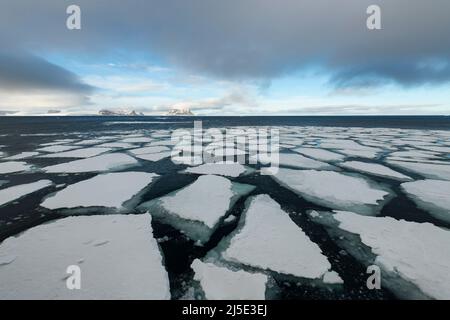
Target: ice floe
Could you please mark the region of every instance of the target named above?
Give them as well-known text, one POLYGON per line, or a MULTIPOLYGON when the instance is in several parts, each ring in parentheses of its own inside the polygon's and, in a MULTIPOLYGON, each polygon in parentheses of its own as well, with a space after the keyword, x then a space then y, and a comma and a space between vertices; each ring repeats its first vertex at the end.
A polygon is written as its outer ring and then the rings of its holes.
POLYGON ((30 158, 39 155, 39 152, 21 152, 21 153, 11 156, 5 158, 2 160, 20 160, 30 158))
POLYGON ((89 207, 103 207, 119 209, 123 209, 124 204, 149 184, 157 175, 153 173, 139 172, 119 172, 111 173, 101 174, 89 179, 70 185, 64 189, 47 198, 42 202, 41 206, 50 209, 89 207))
POLYGON ((322 149, 316 148, 308 148, 302 147, 304 148, 297 148, 292 150, 296 152, 297 152, 309 157, 322 161, 343 161, 345 158, 345 156, 341 154, 322 149))
POLYGON ((19 161, 9 161, 7 162, 0 162, 0 174, 5 174, 21 172, 28 171, 33 167, 25 162, 19 161))
POLYGON ((134 155, 138 155, 154 153, 160 153, 166 151, 170 151, 170 149, 168 147, 164 146, 146 146, 148 147, 144 147, 130 150, 128 151, 134 155))
POLYGON ((229 241, 229 245, 222 254, 224 259, 265 270, 269 270, 279 273, 304 278, 314 279, 321 278, 327 273, 331 266, 327 258, 322 252, 318 245, 311 241, 301 228, 294 223, 286 212, 281 209, 280 205, 267 195, 259 195, 248 199, 247 207, 240 220, 240 227, 229 241))
POLYGON ((71 146, 55 145, 51 145, 53 146, 49 146, 37 149, 37 151, 44 152, 62 152, 72 150, 80 147, 78 146, 71 146))
POLYGON ((377 176, 389 178, 396 180, 403 181, 409 181, 413 179, 400 173, 380 164, 357 161, 348 161, 339 164, 341 167, 358 171, 365 173, 371 174, 377 176))
POLYGON ((385 162, 393 166, 404 170, 410 172, 418 174, 426 178, 433 179, 446 180, 450 180, 450 163, 446 165, 446 164, 423 163, 415 162, 397 161, 395 160, 389 160, 385 162))
POLYGON ((199 261, 199 259, 195 259, 190 267, 195 271, 194 280, 199 281, 206 299, 211 300, 265 300, 266 285, 269 278, 265 275, 260 273, 250 273, 242 270, 234 271, 222 266, 218 266, 212 263, 199 261))
POLYGON ((450 223, 450 181, 426 179, 428 180, 422 180, 404 183, 400 186, 407 196, 415 202, 417 206, 427 211, 436 218, 450 223))
POLYGON ((272 176, 277 182, 308 200, 317 204, 326 206, 330 208, 344 210, 351 210, 363 214, 376 214, 382 207, 382 203, 388 199, 389 192, 369 180, 364 178, 332 171, 300 170, 296 170, 280 168, 277 174, 272 176))
POLYGON ((154 162, 159 161, 163 159, 171 156, 171 152, 169 151, 165 152, 151 153, 147 154, 137 155, 134 157, 141 159, 154 162))
POLYGON ((238 199, 252 191, 255 187, 248 185, 235 183, 223 177, 212 175, 202 175, 195 182, 181 189, 160 198, 151 200, 140 205, 139 209, 144 210, 148 210, 155 218, 176 228, 183 231, 188 237, 201 243, 207 242, 221 220, 238 199))
POLYGON ((247 173, 252 170, 241 164, 237 163, 208 163, 195 167, 188 168, 184 171, 188 173, 201 174, 209 174, 225 176, 232 177, 237 177, 242 174, 247 173))
POLYGON ((421 299, 425 298, 450 299, 450 242, 450 231, 433 225, 429 223, 420 223, 397 220, 391 217, 368 217, 350 212, 336 211, 336 213, 314 220, 318 222, 329 226, 331 231, 339 237, 339 242, 348 252, 367 265, 377 264, 382 270, 382 285, 390 289, 400 298, 421 299), (350 234, 356 235, 368 249, 354 244, 359 240, 350 234), (338 230, 345 230, 344 234, 338 230))
POLYGON ((119 153, 111 153, 84 159, 76 160, 69 162, 54 165, 43 168, 44 171, 50 173, 67 173, 90 172, 97 172, 113 170, 118 170, 129 167, 133 166, 138 165, 138 161, 130 156, 125 154, 119 153))
POLYGON ((27 195, 52 185, 52 181, 48 180, 40 180, 35 182, 13 186, 4 189, 0 189, 0 206, 16 200, 21 198, 27 195))
POLYGON ((0 260, 4 257, 9 257, 8 262, 0 266, 0 299, 170 299, 169 280, 157 242, 153 239, 150 215, 118 215, 69 217, 34 227, 17 236, 6 239, 0 246, 0 260), (72 265, 77 265, 81 270, 81 290, 69 290, 66 285, 66 279, 71 275, 65 272, 72 265))
POLYGON ((99 155, 108 152, 112 150, 111 148, 95 147, 91 147, 89 148, 85 148, 68 151, 64 152, 60 152, 47 154, 40 156, 40 158, 87 158, 99 155))

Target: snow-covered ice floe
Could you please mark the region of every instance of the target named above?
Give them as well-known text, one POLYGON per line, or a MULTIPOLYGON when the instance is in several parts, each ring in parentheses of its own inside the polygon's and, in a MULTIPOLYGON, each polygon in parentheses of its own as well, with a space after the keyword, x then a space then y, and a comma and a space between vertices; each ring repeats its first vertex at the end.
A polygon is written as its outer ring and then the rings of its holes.
POLYGON ((41 155, 40 158, 86 158, 95 156, 108 152, 112 150, 111 148, 95 147, 91 147, 89 148, 85 148, 68 151, 41 155))
POLYGON ((195 271, 194 280, 200 281, 200 285, 206 299, 211 300, 261 300, 265 299, 266 284, 268 280, 268 276, 260 273, 252 273, 241 270, 234 271, 222 266, 217 266, 216 264, 209 262, 203 262, 196 258, 191 265, 191 268, 195 271))
POLYGON ((169 280, 157 242, 153 239, 150 214, 141 215, 118 215, 69 217, 34 227, 17 236, 8 238, 0 245, 0 260, 6 263, 0 263, 0 299, 170 299, 169 280), (67 290, 66 279, 71 275, 65 272, 70 265, 78 265, 81 269, 81 290, 67 290))
POLYGON ((0 162, 0 174, 5 174, 21 172, 28 171, 33 167, 25 162, 19 161, 9 161, 7 162, 0 162))
POLYGON ((317 222, 326 225, 329 232, 345 250, 366 265, 378 265, 382 270, 382 285, 394 292, 399 298, 414 299, 423 299, 427 298, 440 299, 450 299, 450 231, 433 225, 429 223, 419 223, 402 220, 397 220, 391 217, 369 217, 350 212, 336 211, 333 213, 326 212, 321 214, 320 218, 313 219, 317 222), (357 244, 362 242, 362 246, 357 244))
POLYGON ((158 176, 158 174, 142 172, 118 172, 116 173, 107 173, 98 175, 92 178, 75 183, 58 192, 48 197, 42 202, 41 206, 50 209, 98 207, 102 207, 119 209, 124 209, 124 204, 135 196, 158 176))
POLYGON ((89 158, 77 160, 69 162, 54 165, 43 168, 44 171, 50 173, 69 173, 92 172, 97 172, 113 170, 118 170, 129 167, 133 166, 138 165, 138 161, 130 156, 125 154, 119 153, 110 153, 89 158))
POLYGON ((130 150, 128 151, 134 155, 139 155, 156 153, 160 153, 166 151, 170 151, 171 149, 165 146, 145 146, 147 147, 138 148, 130 150))
POLYGON ((267 195, 258 195, 247 200, 247 206, 240 219, 238 228, 229 240, 225 240, 217 247, 225 247, 221 255, 226 260, 264 270, 268 270, 278 273, 302 278, 315 279, 322 279, 332 266, 317 244, 311 241, 301 228, 294 223, 286 212, 281 209, 280 205, 267 195))
POLYGON ((439 164, 427 163, 411 162, 390 160, 385 162, 388 164, 406 171, 418 174, 426 178, 433 179, 446 180, 450 180, 450 164, 439 164))
POLYGON ((53 152, 51 153, 59 152, 63 152, 79 148, 79 146, 71 146, 55 145, 51 145, 53 146, 49 146, 37 149, 37 151, 44 152, 53 152))
POLYGON ((296 193, 307 200, 333 209, 350 210, 367 215, 372 215, 376 214, 381 210, 383 203, 389 200, 390 192, 385 188, 365 178, 332 171, 296 170, 280 168, 277 174, 270 176, 280 184, 296 193))
POLYGON ((205 175, 199 177, 195 182, 179 190, 173 192, 163 197, 146 202, 140 205, 138 209, 149 211, 155 218, 176 228, 182 231, 190 238, 200 244, 207 242, 223 218, 239 198, 247 194, 253 190, 254 186, 243 184, 235 183, 223 177, 212 175, 205 175))
POLYGON ((411 181, 412 178, 400 173, 380 164, 375 163, 371 163, 359 161, 348 161, 339 164, 341 167, 361 172, 370 174, 376 176, 384 177, 396 180, 403 181, 411 181))
POLYGON ((208 163, 195 167, 187 168, 184 172, 188 173, 199 174, 209 174, 225 176, 232 177, 237 177, 243 174, 248 173, 252 171, 251 169, 241 164, 237 163, 208 163))
POLYGON ((2 160, 20 160, 29 158, 33 157, 40 154, 38 153, 40 152, 21 152, 21 153, 11 156, 5 158, 2 160))
POLYGON ((292 150, 296 152, 297 152, 309 157, 322 161, 343 161, 345 158, 345 156, 341 154, 327 150, 322 149, 318 148, 311 148, 301 147, 303 148, 297 148, 292 150))
POLYGON ((428 179, 426 180, 422 180, 411 182, 403 183, 401 187, 408 197, 415 202, 417 206, 427 211, 436 218, 444 221, 450 223, 450 181, 440 180, 434 180, 428 179))
POLYGON ((35 182, 31 183, 13 186, 4 189, 0 189, 0 206, 19 199, 25 196, 52 185, 52 181, 48 180, 40 180, 35 182))
POLYGON ((149 161, 156 162, 169 157, 171 156, 171 152, 169 151, 165 151, 167 152, 161 152, 145 154, 137 155, 134 157, 144 160, 149 161))

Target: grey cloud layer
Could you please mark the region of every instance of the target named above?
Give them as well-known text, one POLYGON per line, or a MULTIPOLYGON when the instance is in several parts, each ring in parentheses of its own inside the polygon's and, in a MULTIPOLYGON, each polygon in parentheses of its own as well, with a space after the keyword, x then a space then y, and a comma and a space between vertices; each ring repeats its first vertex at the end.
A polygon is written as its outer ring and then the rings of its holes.
POLYGON ((37 90, 41 89, 48 90, 52 90, 69 91, 84 94, 91 92, 93 88, 81 82, 76 75, 65 69, 51 63, 39 57, 19 51, 0 51, 0 88, 8 90, 37 90))
POLYGON ((337 87, 357 87, 372 86, 393 81, 405 85, 446 82, 450 80, 450 0, 425 1, 421 0, 343 0, 339 1, 311 0, 226 0, 221 1, 201 0, 176 1, 172 0, 127 0, 76 0, 82 11, 82 31, 70 31, 65 28, 65 8, 74 1, 34 0, 2 1, 0 13, 0 39, 3 44, 16 43, 27 49, 53 50, 102 55, 116 49, 149 51, 185 68, 199 72, 229 79, 269 79, 287 72, 315 67, 330 75, 330 82, 337 87), (375 2, 382 8, 382 31, 370 31, 365 28, 366 8, 375 2))

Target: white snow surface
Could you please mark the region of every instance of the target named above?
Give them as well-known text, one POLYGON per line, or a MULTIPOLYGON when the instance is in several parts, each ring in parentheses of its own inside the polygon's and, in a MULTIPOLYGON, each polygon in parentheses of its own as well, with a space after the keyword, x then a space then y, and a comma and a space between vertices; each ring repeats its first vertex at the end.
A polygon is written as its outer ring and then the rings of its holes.
POLYGON ((291 275, 303 278, 321 278, 331 267, 330 263, 317 244, 311 241, 301 228, 294 223, 286 212, 281 209, 280 205, 267 195, 259 195, 252 198, 245 213, 242 217, 243 227, 231 238, 229 247, 221 254, 227 260, 266 270, 271 270, 283 274, 291 275))
POLYGON ((0 174, 5 174, 21 172, 30 170, 33 167, 25 162, 19 161, 8 161, 6 162, 0 162, 0 174))
POLYGON ((232 177, 237 177, 242 174, 246 172, 248 168, 241 164, 237 163, 229 163, 223 162, 225 163, 209 163, 205 164, 195 167, 186 168, 185 172, 189 173, 200 174, 209 174, 225 176, 232 177))
POLYGON ((47 198, 42 202, 41 206, 50 209, 85 207, 104 207, 121 209, 125 201, 129 200, 149 184, 159 175, 153 173, 139 172, 119 172, 111 173, 101 174, 89 179, 81 181, 71 185, 47 198))
POLYGON ((372 252, 377 255, 375 263, 387 272, 396 274, 405 280, 414 284, 427 296, 438 299, 450 299, 450 231, 435 226, 429 223, 420 223, 397 220, 391 217, 371 217, 363 216, 350 212, 337 211, 332 217, 340 222, 339 228, 360 236, 362 242, 371 248, 372 252))
POLYGON ((417 206, 427 211, 432 215, 437 218, 450 223, 450 181, 425 179, 427 180, 420 180, 412 182, 403 183, 401 186, 402 190, 415 202, 417 206))
POLYGON ((151 217, 148 213, 139 215, 110 215, 69 217, 34 227, 17 236, 8 238, 0 245, 0 261, 3 257, 6 263, 0 265, 0 299, 170 299, 170 293, 168 275, 162 263, 162 257, 157 243, 152 234, 151 217), (81 269, 81 290, 67 290, 66 279, 71 275, 65 272, 70 265, 78 265, 81 269))
POLYGON ((272 176, 277 182, 295 192, 309 201, 335 209, 346 210, 351 210, 363 214, 373 214, 379 207, 379 202, 389 195, 387 191, 371 186, 367 179, 348 175, 337 172, 331 171, 301 170, 295 170, 280 168, 277 174, 272 176))
POLYGON ((264 300, 265 296, 266 284, 268 280, 266 275, 259 273, 251 273, 241 270, 233 271, 225 267, 215 265, 214 263, 203 262, 196 258, 191 265, 191 268, 195 271, 194 280, 199 281, 206 298, 209 300, 264 300))
POLYGON ((401 181, 411 181, 412 178, 400 173, 380 164, 374 163, 370 163, 358 161, 349 161, 338 164, 340 166, 349 169, 371 174, 377 176, 385 177, 401 181))
POLYGON ((48 180, 40 180, 35 182, 24 184, 9 187, 4 189, 0 189, 0 206, 10 202, 14 201, 34 192, 52 185, 52 181, 48 180))
POLYGON ((89 158, 76 160, 64 163, 54 165, 43 168, 43 170, 49 173, 67 173, 90 172, 97 172, 113 170, 120 169, 127 167, 134 166, 138 164, 137 160, 128 155, 120 153, 110 153, 89 158))

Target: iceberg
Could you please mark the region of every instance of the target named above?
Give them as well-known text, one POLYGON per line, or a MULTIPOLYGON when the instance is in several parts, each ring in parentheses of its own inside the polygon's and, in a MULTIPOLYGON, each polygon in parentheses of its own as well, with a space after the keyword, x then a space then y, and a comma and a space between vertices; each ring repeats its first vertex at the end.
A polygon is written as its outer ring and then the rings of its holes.
POLYGON ((280 168, 277 174, 270 176, 276 181, 283 186, 291 190, 307 200, 320 205, 326 206, 333 209, 346 210, 350 210, 367 215, 372 215, 377 213, 382 208, 382 204, 388 200, 389 192, 367 179, 360 177, 332 171, 298 170, 286 169, 280 168))
POLYGON ((8 203, 19 199, 27 195, 35 192, 44 188, 51 186, 53 183, 49 180, 41 180, 31 183, 13 186, 4 189, 0 189, 0 207, 8 203))
POLYGON ((146 147, 138 148, 130 150, 128 151, 134 155, 138 155, 154 153, 160 153, 165 151, 169 151, 172 150, 165 146, 148 146, 146 147))
POLYGON ((97 207, 103 207, 119 209, 124 209, 124 204, 140 192, 144 188, 154 180, 158 175, 153 173, 139 172, 119 172, 113 173, 100 174, 94 177, 68 186, 62 190, 48 197, 42 202, 41 206, 51 210, 64 208, 97 207))
POLYGON ((0 257, 8 257, 9 263, 0 265, 0 299, 94 299, 99 300, 108 299, 170 299, 170 290, 168 277, 158 245, 152 234, 151 216, 146 214, 140 215, 109 215, 68 217, 34 227, 17 236, 8 238, 0 244, 0 257), (71 275, 65 272, 72 264, 81 268, 81 290, 69 290, 66 285, 67 278, 71 275))
POLYGON ((138 165, 138 161, 128 155, 120 153, 111 153, 84 159, 76 160, 69 162, 54 165, 42 168, 46 173, 69 173, 92 172, 97 172, 119 170, 121 169, 138 165))
POLYGON ((200 243, 206 243, 221 221, 239 198, 251 192, 254 188, 253 186, 231 182, 231 181, 223 177, 212 175, 205 175, 200 177, 191 184, 181 189, 160 198, 151 200, 140 205, 137 209, 148 211, 157 219, 174 227, 182 231, 191 239, 200 243))

